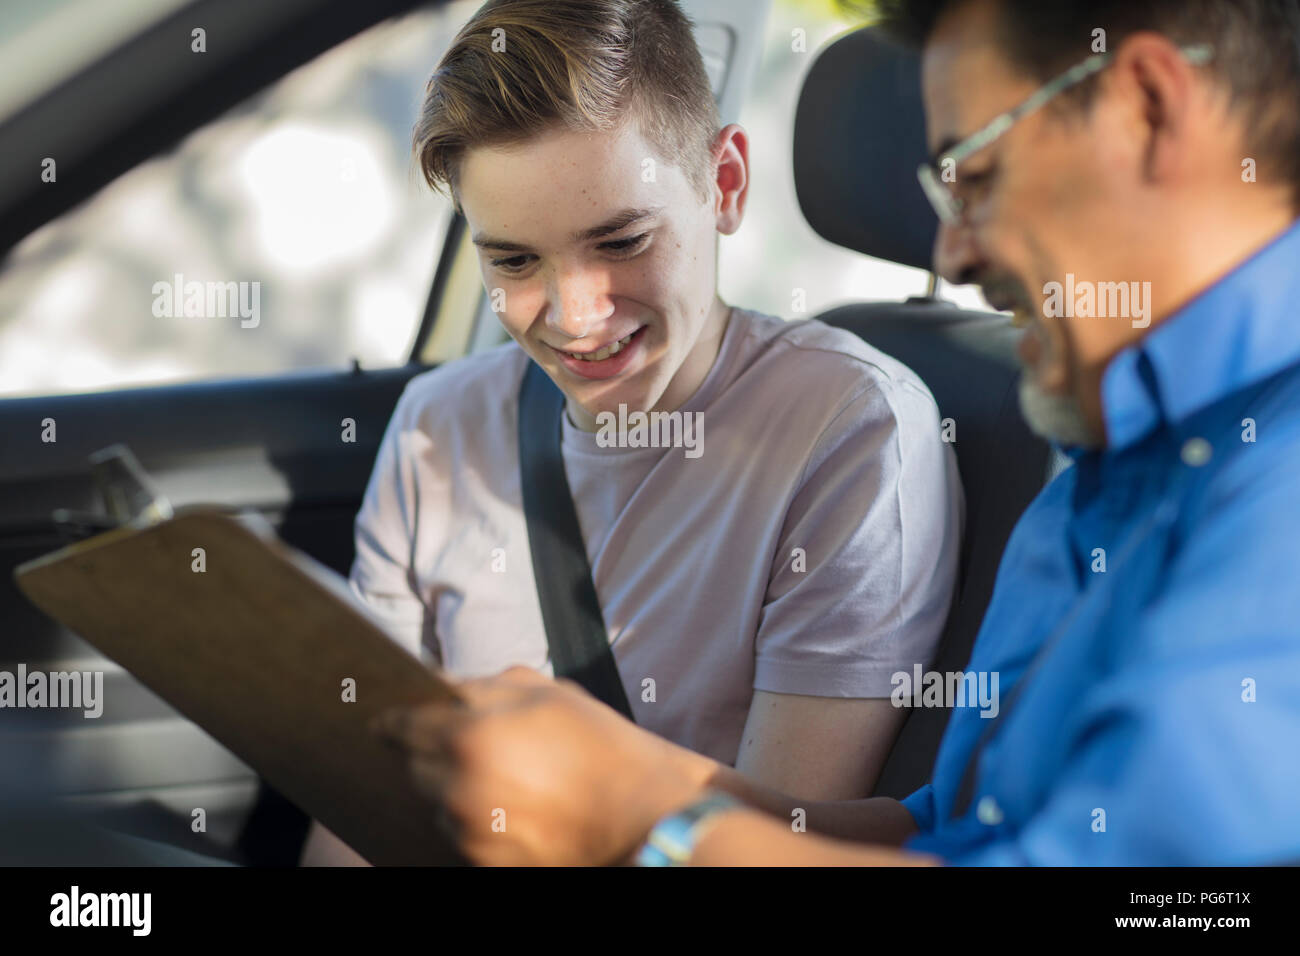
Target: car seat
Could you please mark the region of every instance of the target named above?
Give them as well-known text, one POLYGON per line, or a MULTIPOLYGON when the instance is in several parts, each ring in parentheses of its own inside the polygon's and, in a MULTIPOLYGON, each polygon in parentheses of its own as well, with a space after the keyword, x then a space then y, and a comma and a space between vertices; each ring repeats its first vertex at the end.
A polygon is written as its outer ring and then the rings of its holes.
MULTIPOLYGON (((1029 430, 1019 412, 1017 390, 1019 367, 1014 353, 1019 333, 1001 313, 967 311, 932 296, 938 280, 931 282, 931 294, 897 302, 867 302, 836 307, 817 318, 853 333, 909 366, 929 386, 943 419, 953 419, 955 450, 967 505, 956 597, 932 669, 943 672, 964 670, 990 596, 1000 558, 1012 527, 1032 499, 1067 460, 1029 430)), ((820 53, 804 81, 795 117, 794 176, 799 205, 811 228, 830 242, 878 258, 929 270, 937 220, 916 179, 916 168, 926 157, 918 54, 890 41, 874 28, 861 28, 839 37, 820 53)), ((903 797, 927 781, 950 713, 945 709, 919 709, 911 713, 878 781, 877 795, 903 797)))

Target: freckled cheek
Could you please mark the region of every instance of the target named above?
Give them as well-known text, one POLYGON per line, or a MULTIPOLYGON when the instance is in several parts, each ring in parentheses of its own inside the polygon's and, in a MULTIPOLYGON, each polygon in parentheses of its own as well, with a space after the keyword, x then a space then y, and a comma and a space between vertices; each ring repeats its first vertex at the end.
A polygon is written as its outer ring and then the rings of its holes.
POLYGON ((489 306, 509 334, 517 340, 526 336, 533 323, 534 318, 542 313, 545 300, 545 290, 537 283, 522 281, 507 281, 485 274, 484 284, 489 306))
POLYGON ((671 289, 674 281, 674 264, 655 250, 648 250, 643 255, 618 265, 611 275, 611 293, 614 297, 629 300, 656 309, 666 290, 671 289))
POLYGON ((712 243, 693 243, 681 238, 673 238, 660 244, 652 256, 646 257, 638 300, 654 310, 663 326, 657 335, 669 353, 680 356, 694 338, 694 328, 701 317, 707 314, 715 292, 712 276, 708 268, 713 250, 712 243))
POLYGON ((673 239, 663 244, 663 248, 653 266, 655 273, 652 280, 657 282, 660 296, 675 299, 692 295, 703 279, 707 280, 708 266, 712 252, 712 246, 695 244, 679 239, 673 239))

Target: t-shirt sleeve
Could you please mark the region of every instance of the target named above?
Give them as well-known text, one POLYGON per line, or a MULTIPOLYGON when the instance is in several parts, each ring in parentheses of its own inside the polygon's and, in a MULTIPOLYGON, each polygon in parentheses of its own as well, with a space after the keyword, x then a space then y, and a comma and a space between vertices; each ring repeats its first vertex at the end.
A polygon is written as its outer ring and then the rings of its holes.
POLYGON ((932 661, 947 616, 956 576, 961 518, 961 492, 951 448, 942 441, 937 409, 929 395, 907 383, 885 380, 868 386, 835 415, 818 439, 788 509, 770 577, 756 643, 755 690, 828 697, 881 698, 890 696, 892 675, 932 661))
POLYGON ((440 663, 433 616, 415 590, 412 562, 419 491, 415 474, 418 449, 413 447, 424 439, 416 429, 412 396, 409 387, 402 395, 386 429, 355 525, 355 555, 349 579, 350 589, 394 639, 413 654, 432 664, 440 663))

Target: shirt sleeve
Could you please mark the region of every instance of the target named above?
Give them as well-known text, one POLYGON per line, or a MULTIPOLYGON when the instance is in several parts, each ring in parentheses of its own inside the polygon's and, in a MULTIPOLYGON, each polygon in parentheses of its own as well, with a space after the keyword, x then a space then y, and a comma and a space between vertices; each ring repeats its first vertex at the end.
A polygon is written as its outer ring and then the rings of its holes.
POLYGON ((416 450, 412 445, 422 440, 415 426, 413 403, 409 387, 402 393, 384 434, 355 525, 355 555, 349 579, 349 588, 391 636, 409 652, 433 665, 440 663, 433 616, 417 593, 412 565, 419 491, 415 476, 416 450))
POLYGON ((1080 721, 1072 722, 1070 755, 1054 773, 1046 801, 1013 835, 951 860, 960 864, 1113 865, 1250 865, 1300 862, 1300 643, 1295 622, 1300 619, 1300 594, 1285 569, 1295 568, 1300 531, 1291 472, 1267 482, 1244 481, 1208 508, 1170 565, 1163 587, 1133 623, 1134 631, 1122 642, 1129 659, 1086 693, 1080 721))
POLYGON ((933 785, 927 783, 900 801, 903 806, 912 816, 920 832, 925 833, 933 831, 936 813, 934 790, 933 785))
POLYGON ((1300 787, 1296 742, 1300 737, 1297 703, 1300 699, 1300 659, 1291 636, 1288 648, 1281 639, 1232 660, 1168 666, 1109 684, 1093 696, 1091 725, 1055 781, 1048 802, 1013 839, 998 841, 949 862, 968 865, 1248 865, 1300 861, 1300 816, 1295 809, 1300 787), (1259 698, 1252 702, 1242 700, 1244 676, 1256 675, 1259 698))
POLYGON ((867 387, 836 414, 819 437, 788 509, 771 573, 756 642, 755 690, 829 697, 880 698, 891 695, 891 675, 931 661, 945 623, 955 581, 959 547, 961 492, 951 448, 942 441, 937 409, 929 395, 906 384, 885 380, 867 387))

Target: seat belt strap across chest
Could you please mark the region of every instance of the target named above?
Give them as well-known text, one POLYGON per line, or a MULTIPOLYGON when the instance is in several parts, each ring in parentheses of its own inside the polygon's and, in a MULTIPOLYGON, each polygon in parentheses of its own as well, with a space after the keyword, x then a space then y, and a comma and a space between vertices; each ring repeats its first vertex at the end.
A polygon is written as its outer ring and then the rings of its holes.
POLYGON ((530 360, 520 388, 518 407, 518 443, 522 497, 535 582, 555 676, 572 679, 597 698, 632 720, 630 705, 618 673, 593 580, 580 527, 567 480, 561 448, 565 396, 538 365, 530 360))

